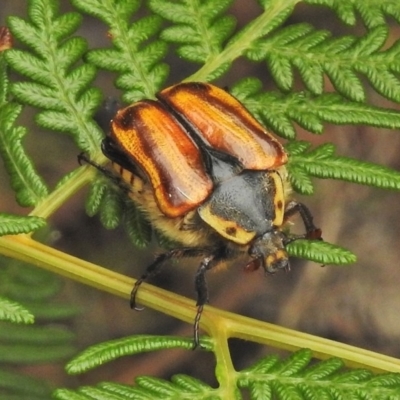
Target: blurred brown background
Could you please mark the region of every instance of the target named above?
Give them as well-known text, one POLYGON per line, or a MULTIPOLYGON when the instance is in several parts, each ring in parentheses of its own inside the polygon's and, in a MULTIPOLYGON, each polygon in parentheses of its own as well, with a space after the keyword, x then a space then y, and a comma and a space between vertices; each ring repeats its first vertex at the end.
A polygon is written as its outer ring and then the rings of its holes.
MULTIPOLYGON (((372 350, 400 358, 399 340, 400 336, 400 262, 400 194, 331 180, 315 181, 316 195, 311 198, 301 198, 313 211, 317 225, 322 228, 324 240, 349 248, 358 256, 358 262, 350 266, 321 266, 293 259, 291 272, 261 279, 261 271, 245 275, 239 263, 228 270, 208 276, 211 304, 220 308, 372 350)), ((138 250, 131 245, 122 229, 107 232, 96 217, 90 219, 84 212, 85 193, 81 192, 52 217, 56 247, 71 254, 137 278, 159 249, 138 250)), ((65 280, 62 299, 82 305, 84 312, 74 322, 79 348, 106 340, 136 333, 171 334, 191 334, 192 327, 147 309, 140 313, 131 312, 126 301, 65 280)), ((53 370, 51 366, 35 367, 33 374, 50 376, 59 385, 92 384, 104 379, 130 383, 137 374, 148 374, 167 378, 177 372, 192 374, 213 384, 214 362, 211 356, 196 352, 169 351, 162 354, 158 353, 122 359, 84 375, 72 379, 65 376, 60 367, 53 370)), ((359 126, 337 126, 327 125, 323 137, 310 135, 298 128, 299 137, 311 141, 316 145, 328 141, 335 143, 339 154, 381 164, 400 170, 400 141, 398 132, 359 126)), ((51 187, 66 173, 77 167, 76 157, 78 150, 68 136, 46 131, 32 123, 35 110, 26 110, 19 122, 30 129, 24 143, 39 170, 51 187)), ((339 36, 349 33, 362 34, 364 29, 361 24, 353 28, 345 27, 329 9, 301 5, 287 23, 308 22, 321 29, 327 29, 339 36)), ((193 281, 196 263, 183 260, 170 266, 166 266, 152 283, 194 299, 193 281)), ((221 86, 230 85, 239 78, 245 76, 258 76, 269 90, 275 89, 264 63, 256 65, 245 62, 236 62, 231 71, 218 82, 221 86)), ((242 367, 272 350, 265 347, 234 341, 232 347, 236 366, 242 367)), ((106 47, 108 42, 106 27, 92 18, 86 18, 78 34, 85 36, 92 47, 106 47)), ((15 204, 3 166, 0 164, 0 211, 27 213, 15 204)), ((230 11, 239 21, 239 27, 259 13, 257 2, 236 1, 230 11)), ((25 15, 25 0, 1 0, 0 22, 3 26, 8 15, 25 15)), ((196 69, 170 56, 171 72, 168 84, 181 80, 196 69)), ((101 73, 95 84, 112 96, 120 95, 112 85, 114 75, 101 73)), ((367 97, 372 104, 394 108, 400 108, 383 99, 367 85, 367 97)), ((392 20, 393 24, 388 45, 400 38, 400 29, 392 20)), ((62 4, 62 11, 70 10, 69 1, 62 4)), ((334 90, 327 79, 326 90, 334 90)), ((296 88, 302 89, 300 81, 296 88)))

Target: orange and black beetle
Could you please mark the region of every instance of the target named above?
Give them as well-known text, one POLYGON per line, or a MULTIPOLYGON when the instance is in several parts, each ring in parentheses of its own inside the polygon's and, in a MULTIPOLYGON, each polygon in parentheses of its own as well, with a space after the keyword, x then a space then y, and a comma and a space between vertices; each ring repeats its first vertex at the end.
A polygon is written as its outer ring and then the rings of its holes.
POLYGON ((222 261, 232 259, 240 253, 247 252, 250 258, 247 269, 255 269, 261 266, 270 274, 279 269, 289 269, 289 261, 285 246, 291 241, 301 238, 320 238, 320 231, 314 226, 311 214, 303 204, 287 200, 291 193, 285 166, 288 157, 281 144, 257 122, 241 103, 226 91, 210 84, 193 82, 177 84, 158 93, 157 100, 143 100, 118 111, 111 123, 111 131, 101 145, 103 152, 112 162, 114 168, 129 188, 129 195, 137 206, 144 212, 155 228, 184 247, 171 250, 157 257, 138 281, 132 291, 131 304, 136 309, 135 296, 140 284, 157 270, 163 262, 173 257, 203 256, 195 280, 198 310, 195 322, 195 346, 199 341, 198 335, 199 321, 204 305, 208 300, 205 273, 222 261), (281 230, 287 219, 295 213, 300 213, 306 229, 305 235, 289 236, 281 230))

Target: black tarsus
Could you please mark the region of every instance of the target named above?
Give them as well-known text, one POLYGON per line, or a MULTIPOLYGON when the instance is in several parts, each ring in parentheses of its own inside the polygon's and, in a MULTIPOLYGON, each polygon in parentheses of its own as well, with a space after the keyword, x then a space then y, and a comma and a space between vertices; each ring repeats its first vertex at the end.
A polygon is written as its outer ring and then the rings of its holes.
POLYGON ((193 327, 194 331, 194 339, 192 349, 193 350, 200 346, 201 348, 200 342, 199 329, 201 316, 203 312, 204 306, 205 305, 197 305, 197 312, 195 318, 193 327))
POLYGON ((206 257, 202 260, 195 277, 195 287, 197 294, 197 300, 196 304, 197 308, 197 312, 195 318, 193 329, 194 329, 194 337, 193 350, 197 348, 200 344, 199 333, 199 328, 201 316, 205 305, 209 302, 207 283, 205 276, 206 272, 212 268, 216 264, 215 259, 215 255, 211 255, 206 257))
POLYGON ((220 262, 223 260, 228 259, 230 255, 226 246, 221 246, 217 248, 216 247, 215 251, 208 256, 203 259, 197 271, 195 278, 195 287, 197 294, 197 300, 196 304, 197 308, 197 312, 195 318, 193 329, 194 329, 194 337, 193 350, 200 346, 199 332, 200 322, 201 317, 205 304, 209 302, 207 283, 205 276, 206 272, 215 267, 220 262))

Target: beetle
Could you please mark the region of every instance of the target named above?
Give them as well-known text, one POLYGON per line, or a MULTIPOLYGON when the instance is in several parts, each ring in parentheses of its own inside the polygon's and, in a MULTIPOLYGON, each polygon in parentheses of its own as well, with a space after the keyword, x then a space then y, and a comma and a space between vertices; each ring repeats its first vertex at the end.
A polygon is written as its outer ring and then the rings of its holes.
POLYGON ((311 213, 304 204, 290 200, 291 190, 285 165, 288 157, 281 143, 259 123, 239 101, 225 90, 208 83, 188 82, 174 85, 159 92, 154 100, 145 99, 119 110, 111 121, 110 130, 102 144, 102 150, 133 201, 145 214, 155 229, 182 246, 159 255, 135 284, 131 294, 131 307, 137 310, 136 295, 141 283, 154 274, 165 261, 177 257, 202 257, 195 278, 195 287, 197 294, 197 312, 194 325, 194 346, 199 345, 199 324, 204 305, 209 301, 205 277, 206 272, 224 261, 235 259, 240 253, 247 253, 250 259, 245 269, 252 270, 262 267, 268 273, 290 269, 289 257, 285 247, 291 241, 303 238, 312 239, 321 239, 321 231, 315 227, 311 213), (303 235, 290 235, 283 229, 288 219, 296 213, 300 215, 306 228, 303 235))

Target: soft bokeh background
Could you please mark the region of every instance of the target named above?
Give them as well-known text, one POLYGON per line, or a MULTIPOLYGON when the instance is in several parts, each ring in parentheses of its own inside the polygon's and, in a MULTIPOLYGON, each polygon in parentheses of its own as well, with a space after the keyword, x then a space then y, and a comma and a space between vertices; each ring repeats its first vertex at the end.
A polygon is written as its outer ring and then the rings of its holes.
MULTIPOLYGON (((400 193, 392 192, 329 180, 316 182, 316 196, 301 199, 312 209, 317 225, 323 229, 324 239, 352 250, 358 257, 358 262, 350 266, 321 266, 294 259, 291 273, 262 278, 261 271, 244 275, 241 264, 236 265, 225 271, 208 276, 211 304, 220 308, 390 355, 400 358, 400 265, 400 193)), ((140 251, 131 245, 122 229, 107 232, 96 217, 90 219, 84 212, 85 192, 80 192, 52 217, 53 235, 57 249, 137 278, 159 249, 155 247, 140 251)), ((132 312, 126 301, 66 280, 61 299, 82 305, 84 313, 73 321, 79 348, 109 339, 140 333, 192 334, 192 327, 148 309, 140 313, 132 312)), ((49 377, 59 385, 88 384, 108 380, 130 383, 137 374, 146 374, 169 378, 173 373, 184 372, 214 383, 214 359, 199 352, 169 351, 122 359, 79 377, 67 378, 60 367, 44 366, 32 368, 31 373, 49 377)), ((400 141, 399 132, 360 126, 326 126, 324 136, 313 136, 299 129, 299 137, 312 141, 315 145, 328 141, 337 144, 339 154, 400 169, 400 141)), ((19 122, 31 131, 24 142, 39 171, 50 185, 54 185, 63 175, 77 167, 76 155, 79 151, 68 136, 45 131, 32 123, 35 110, 26 110, 19 122)), ((193 279, 197 263, 185 260, 163 268, 153 283, 178 293, 194 298, 193 279)), ((327 29, 340 36, 349 33, 363 33, 362 25, 353 28, 345 27, 329 9, 301 5, 287 23, 308 22, 321 29, 327 29)), ((217 83, 228 86, 244 75, 258 76, 269 90, 275 89, 265 65, 235 62, 234 68, 217 83)), ((234 341, 232 345, 236 366, 242 367, 272 350, 265 347, 234 341)), ((86 18, 80 32, 93 47, 106 47, 108 42, 106 27, 92 18, 86 18)), ((4 169, 0 164, 0 211, 24 213, 14 201, 4 169)), ((256 1, 240 0, 229 11, 238 18, 240 27, 259 12, 256 1)), ((3 26, 7 15, 24 15, 27 2, 20 0, 0 0, 0 22, 3 26)), ((179 81, 196 69, 170 56, 171 72, 168 84, 179 81)), ((112 87, 113 75, 100 73, 96 85, 112 96, 118 96, 118 91, 112 87)), ((367 85, 367 94, 371 104, 399 108, 382 98, 367 85)), ((399 26, 393 23, 389 44, 400 38, 399 26)), ((69 2, 64 1, 61 10, 70 10, 69 2)), ((327 79, 326 90, 334 90, 327 79)))

